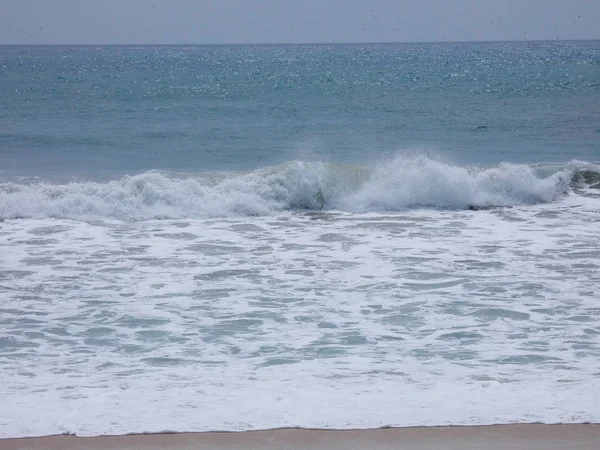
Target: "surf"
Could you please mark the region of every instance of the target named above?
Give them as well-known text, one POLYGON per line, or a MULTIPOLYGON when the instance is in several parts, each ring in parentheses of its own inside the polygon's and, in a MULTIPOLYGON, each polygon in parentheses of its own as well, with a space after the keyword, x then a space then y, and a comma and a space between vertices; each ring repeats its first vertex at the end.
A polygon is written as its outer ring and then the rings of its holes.
POLYGON ((600 194, 600 168, 596 164, 578 161, 557 165, 503 163, 488 167, 456 165, 423 155, 396 157, 372 166, 353 165, 327 162, 293 161, 244 172, 178 174, 156 171, 126 176, 106 182, 77 181, 56 184, 42 181, 28 183, 8 182, 0 183, 0 217, 7 219, 30 218, 58 218, 78 220, 111 219, 134 221, 141 220, 252 216, 261 216, 297 210, 364 212, 399 211, 412 208, 461 209, 479 210, 500 207, 532 205, 554 202, 572 194, 592 196, 600 194))

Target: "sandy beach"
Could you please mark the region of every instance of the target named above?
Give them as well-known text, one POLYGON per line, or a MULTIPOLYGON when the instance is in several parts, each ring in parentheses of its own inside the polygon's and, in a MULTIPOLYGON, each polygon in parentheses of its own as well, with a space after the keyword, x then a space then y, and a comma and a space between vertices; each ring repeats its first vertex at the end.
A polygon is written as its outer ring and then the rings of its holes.
POLYGON ((322 430, 286 429, 235 433, 227 432, 159 434, 90 437, 60 436, 0 440, 0 450, 105 450, 109 449, 136 450, 166 449, 181 450, 195 449, 202 450, 225 449, 301 449, 305 448, 326 449, 369 449, 373 450, 394 449, 424 449, 428 450, 447 449, 480 449, 497 450, 518 449, 571 450, 600 449, 600 424, 558 425, 525 424, 469 427, 426 427, 336 431, 322 430))

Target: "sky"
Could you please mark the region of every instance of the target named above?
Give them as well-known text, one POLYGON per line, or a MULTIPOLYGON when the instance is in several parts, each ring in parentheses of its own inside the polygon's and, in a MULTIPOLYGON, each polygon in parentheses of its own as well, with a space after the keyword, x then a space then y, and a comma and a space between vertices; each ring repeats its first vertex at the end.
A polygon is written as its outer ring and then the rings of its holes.
POLYGON ((513 40, 600 39, 600 0, 0 0, 0 44, 215 44, 238 43, 329 43, 352 42, 421 42, 513 40))

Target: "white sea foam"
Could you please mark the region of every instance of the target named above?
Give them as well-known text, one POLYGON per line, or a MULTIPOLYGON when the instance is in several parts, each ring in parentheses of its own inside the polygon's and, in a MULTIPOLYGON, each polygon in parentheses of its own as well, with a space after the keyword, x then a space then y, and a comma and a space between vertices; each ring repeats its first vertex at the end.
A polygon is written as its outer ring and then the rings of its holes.
POLYGON ((518 205, 551 202, 568 191, 572 171, 564 169, 544 178, 537 175, 534 168, 530 166, 505 163, 493 168, 460 167, 447 164, 425 157, 418 156, 410 159, 398 158, 383 166, 376 169, 372 177, 353 195, 347 201, 349 205, 356 205, 365 210, 376 208, 394 211, 411 206, 429 206, 451 208, 462 208, 472 205, 518 205))
POLYGON ((64 219, 8 220, 0 224, 0 398, 7 407, 0 408, 0 437, 64 433, 86 435, 171 430, 185 431, 236 430, 290 426, 350 428, 419 425, 600 421, 598 291, 600 273, 597 229, 600 199, 573 195, 559 202, 482 212, 424 209, 394 213, 286 212, 270 216, 128 222, 109 220, 85 222, 64 219))
POLYGON ((177 176, 156 172, 149 172, 104 183, 74 182, 66 184, 34 183, 30 184, 0 183, 0 218, 61 218, 81 220, 104 219, 140 220, 158 218, 197 218, 253 215, 266 215, 288 210, 309 209, 356 211, 398 211, 417 206, 458 209, 470 206, 538 204, 556 200, 568 192, 573 174, 588 163, 575 163, 557 168, 553 173, 540 175, 540 170, 528 165, 504 164, 489 168, 455 166, 422 156, 396 158, 376 167, 367 167, 295 161, 246 173, 230 173, 217 175, 177 176))

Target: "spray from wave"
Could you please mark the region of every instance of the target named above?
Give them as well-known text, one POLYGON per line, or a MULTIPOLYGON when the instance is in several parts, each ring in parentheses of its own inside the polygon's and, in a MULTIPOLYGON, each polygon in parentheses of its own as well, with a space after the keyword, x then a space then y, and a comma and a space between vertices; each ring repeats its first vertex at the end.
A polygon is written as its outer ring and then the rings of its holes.
POLYGON ((375 211, 395 211, 418 207, 453 209, 476 207, 522 205, 552 202, 573 191, 574 182, 581 184, 598 172, 596 166, 576 161, 562 166, 535 166, 504 163, 494 167, 484 168, 456 166, 423 156, 397 158, 375 167, 370 167, 314 162, 294 161, 245 173, 209 174, 181 177, 158 172, 149 172, 104 183, 74 182, 63 184, 40 183, 32 184, 0 183, 0 218, 64 218, 80 220, 101 219, 141 220, 167 218, 194 218, 251 215, 265 215, 290 210, 340 210, 356 212, 375 211))

